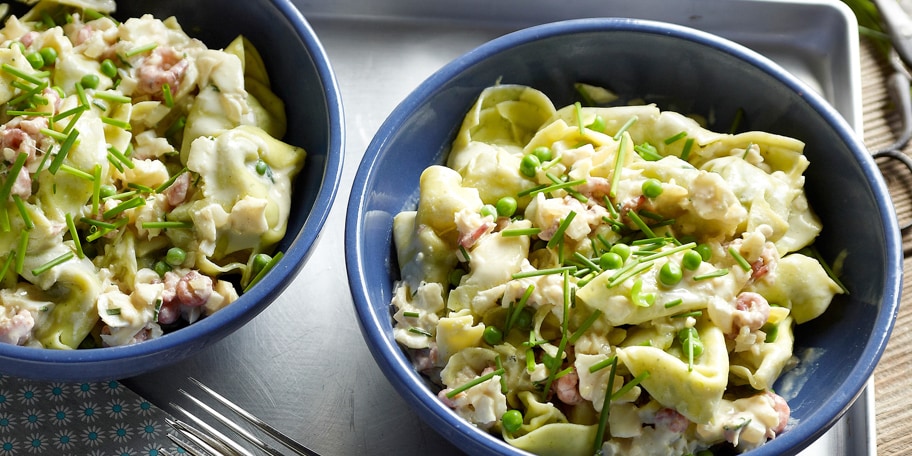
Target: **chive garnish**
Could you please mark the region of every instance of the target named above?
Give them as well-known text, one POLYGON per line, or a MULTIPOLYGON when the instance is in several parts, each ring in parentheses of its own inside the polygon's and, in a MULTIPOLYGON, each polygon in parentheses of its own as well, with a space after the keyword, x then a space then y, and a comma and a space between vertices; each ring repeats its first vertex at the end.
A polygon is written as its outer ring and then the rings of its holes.
POLYGON ((568 342, 571 344, 575 344, 575 343, 589 328, 598 318, 602 313, 599 309, 595 309, 570 337, 568 342))
POLYGON ((127 131, 131 130, 131 126, 129 122, 105 116, 101 116, 102 123, 120 128, 127 131))
POLYGON ((744 109, 739 107, 736 111, 729 130, 729 134, 735 134, 738 130, 744 117, 745 113, 744 109))
POLYGON ((135 56, 142 53, 150 51, 156 48, 158 44, 153 42, 154 43, 150 43, 136 47, 124 53, 124 56, 128 58, 135 56))
POLYGON ((76 82, 75 86, 77 94, 77 97, 79 101, 81 106, 84 106, 85 108, 89 108, 88 100, 83 86, 81 82, 76 82))
POLYGON ((653 266, 652 262, 641 263, 633 262, 624 267, 617 272, 610 278, 608 284, 607 283, 608 288, 612 288, 627 280, 627 279, 635 276, 647 270, 653 266))
POLYGON ((576 212, 571 210, 561 222, 557 229, 550 240, 548 241, 547 246, 549 248, 554 248, 558 243, 562 241, 565 232, 576 215, 576 212))
POLYGON ((705 274, 693 276, 693 281, 697 281, 715 278, 724 276, 728 274, 730 270, 722 268, 724 269, 718 269, 714 271, 705 274))
MULTIPOLYGON (((501 375, 500 377, 501 393, 505 395, 508 393, 508 389, 505 376, 501 375)), ((499 354, 495 357, 495 361, 497 370, 504 370, 502 361, 499 354)))
POLYGON ((549 186, 546 184, 542 184, 523 190, 517 193, 517 197, 522 197, 530 195, 534 193, 538 193, 549 186))
POLYGON ((746 272, 750 271, 752 269, 751 266, 746 259, 742 256, 738 250, 733 247, 729 247, 728 250, 729 254, 733 257, 742 270, 746 272))
POLYGON ((138 207, 145 205, 145 199, 140 196, 135 196, 129 200, 125 201, 114 207, 104 212, 103 215, 104 218, 111 218, 117 215, 126 210, 138 207))
POLYGON ((114 316, 122 314, 121 313, 121 309, 119 308, 108 308, 110 309, 106 309, 106 314, 110 316, 114 316))
POLYGON ((59 167, 59 171, 62 171, 66 173, 82 179, 88 181, 93 181, 94 179, 93 175, 86 172, 73 167, 66 164, 61 164, 59 167))
POLYGON ((683 318, 692 317, 696 318, 702 316, 702 311, 698 310, 694 311, 678 314, 673 315, 669 318, 683 318))
POLYGON ((153 193, 155 190, 150 187, 144 185, 131 182, 127 184, 127 187, 130 188, 134 189, 140 192, 149 193, 153 193))
POLYGON ((694 138, 687 138, 684 145, 680 158, 685 161, 687 161, 692 148, 694 142, 694 138))
POLYGON ((166 181, 154 190, 156 193, 160 193, 172 185, 181 174, 188 171, 188 168, 184 167, 177 173, 173 175, 166 181))
POLYGON ((526 303, 535 289, 535 285, 529 285, 515 307, 511 306, 511 310, 509 311, 507 320, 504 331, 504 336, 506 336, 518 318, 526 303))
POLYGON ((649 227, 635 211, 629 210, 627 213, 628 216, 641 231, 648 237, 653 238, 657 237, 650 227, 649 227))
POLYGON ((60 168, 69 151, 75 142, 79 134, 79 130, 72 129, 66 136, 59 149, 54 159, 49 166, 48 169, 54 175, 60 168))
POLYGON ((557 368, 561 365, 564 352, 568 343, 568 338, 570 314, 570 303, 571 299, 569 275, 568 271, 563 271, 563 318, 561 324, 561 339, 554 357, 546 364, 549 371, 549 375, 546 381, 543 392, 545 396, 549 393, 552 384, 558 372, 557 368))
POLYGON ((24 266, 24 262, 27 252, 27 248, 29 240, 28 231, 21 231, 17 248, 16 262, 15 269, 17 274, 22 274, 24 266))
POLYGON ((47 136, 61 142, 67 138, 67 134, 56 131, 48 128, 42 128, 38 131, 46 136, 47 136))
POLYGON ((582 121, 582 107, 580 102, 574 102, 574 110, 576 118, 578 125, 578 130, 580 135, 584 135, 584 130, 585 128, 582 121))
MULTIPOLYGON (((0 190, 0 205, 3 205, 8 199, 12 190, 12 188, 28 157, 28 153, 20 152, 13 164, 9 169, 6 180, 0 190)), ((0 210, 0 212, 7 212, 4 210, 0 210)))
POLYGON ((81 241, 79 237, 71 213, 65 213, 66 222, 67 226, 75 247, 78 258, 83 259, 85 255, 81 245, 81 241))
POLYGON ((54 267, 72 259, 75 255, 71 250, 59 256, 36 268, 31 271, 33 275, 38 276, 54 267))
POLYGON ((19 78, 36 85, 39 85, 45 82, 40 79, 40 75, 46 77, 50 74, 44 74, 45 72, 34 74, 30 74, 23 71, 7 63, 3 63, 5 64, 0 65, 0 69, 9 74, 19 78))
POLYGON ((127 158, 128 157, 114 146, 109 144, 108 148, 108 152, 116 158, 120 162, 128 168, 134 169, 135 165, 131 159, 127 158))
POLYGON ((476 378, 450 391, 446 395, 446 397, 451 399, 457 395, 473 387, 485 382, 489 380, 495 376, 502 375, 506 372, 501 368, 488 373, 482 376, 476 378))
POLYGON ((633 116, 627 120, 614 136, 613 139, 618 142, 622 137, 624 132, 625 132, 638 120, 638 116, 633 116))
POLYGON ((505 237, 510 237, 521 236, 525 235, 530 236, 536 235, 540 233, 542 229, 535 227, 528 228, 521 228, 505 229, 501 231, 501 235, 505 237))
POLYGON ((260 269, 260 270, 250 282, 244 289, 244 292, 246 292, 250 289, 257 283, 270 271, 274 268, 276 264, 280 261, 283 256, 283 252, 280 251, 275 253, 275 254, 269 262, 260 269))
POLYGON ((405 311, 404 313, 403 311, 403 316, 407 318, 416 318, 420 317, 420 313, 419 312, 409 311, 405 311))
POLYGON ((22 218, 25 225, 26 230, 32 230, 34 227, 34 223, 31 218, 27 209, 23 201, 19 196, 14 194, 12 197, 15 204, 22 218))
POLYGON ((669 145, 687 136, 687 132, 686 131, 682 131, 680 132, 663 140, 664 144, 669 145))
POLYGON ((592 373, 598 372, 600 370, 610 366, 617 361, 616 356, 612 356, 599 362, 594 364, 589 367, 589 372, 592 373))
POLYGON ((561 267, 547 268, 538 270, 526 271, 515 273, 512 276, 513 279, 519 279, 540 276, 556 274, 560 274, 564 272, 572 272, 576 270, 576 266, 563 266, 561 267))
POLYGON ((91 199, 92 214, 97 214, 99 207, 100 202, 101 184, 101 165, 96 163, 93 169, 93 191, 91 199))
POLYGON ((676 253, 682 251, 691 249, 697 246, 695 242, 691 242, 673 248, 657 252, 648 256, 641 258, 641 261, 650 261, 676 253))
POLYGON ((16 255, 16 251, 11 251, 7 256, 5 261, 0 269, 0 279, 5 278, 9 270, 10 266, 11 266, 16 255))
POLYGON ((848 289, 838 277, 836 273, 822 256, 815 246, 811 245, 800 250, 799 252, 805 255, 816 259, 830 278, 841 288, 843 293, 850 294, 848 289))
POLYGON ((461 255, 462 259, 461 261, 467 262, 471 261, 471 257, 469 253, 465 247, 461 245, 459 247, 459 251, 461 255))
POLYGON ((12 117, 19 116, 44 117, 49 117, 53 115, 50 112, 40 111, 14 110, 7 110, 6 113, 7 115, 12 117))
POLYGON ((617 367, 617 357, 615 356, 611 358, 610 367, 610 372, 602 409, 599 418, 595 440, 592 453, 598 455, 605 437, 605 432, 610 412, 610 402, 613 396, 614 383, 617 367))
POLYGON ((625 153, 627 140, 628 136, 622 134, 615 159, 615 165, 612 177, 611 184, 608 197, 612 198, 616 198, 621 176, 621 173, 625 159, 625 153))
POLYGON ((679 305, 684 301, 680 298, 676 298, 678 299, 675 299, 665 303, 664 306, 666 308, 671 308, 679 305))
POLYGON ((140 226, 144 229, 188 229, 193 228, 192 222, 180 221, 150 221, 146 222, 142 222, 140 226))
POLYGON ((576 260, 580 262, 591 270, 601 271, 601 268, 590 259, 578 252, 574 252, 573 256, 576 260))
POLYGON ((57 122, 61 120, 86 110, 87 108, 81 105, 75 107, 63 112, 57 114, 52 117, 53 122, 57 122))
POLYGON ((426 330, 422 328, 418 327, 411 327, 407 330, 412 333, 422 335, 428 337, 432 337, 432 334, 430 333, 426 330))
POLYGON ((119 172, 123 173, 125 170, 123 164, 114 156, 109 152, 106 158, 110 164, 116 168, 119 172))
POLYGON ((125 104, 127 103, 131 103, 132 99, 128 97, 116 92, 110 92, 105 91, 94 93, 94 97, 107 101, 125 104))
POLYGON ((165 106, 169 108, 173 107, 173 97, 169 83, 163 83, 162 86, 163 97, 165 106))
POLYGON ((105 229, 110 230, 116 229, 117 225, 114 223, 106 222, 89 218, 87 217, 83 217, 79 220, 83 223, 105 229))
POLYGON ((562 182, 547 186, 535 189, 530 191, 529 194, 532 195, 539 193, 548 193, 553 192, 559 190, 567 190, 570 194, 569 188, 587 183, 585 179, 577 179, 577 180, 562 182))

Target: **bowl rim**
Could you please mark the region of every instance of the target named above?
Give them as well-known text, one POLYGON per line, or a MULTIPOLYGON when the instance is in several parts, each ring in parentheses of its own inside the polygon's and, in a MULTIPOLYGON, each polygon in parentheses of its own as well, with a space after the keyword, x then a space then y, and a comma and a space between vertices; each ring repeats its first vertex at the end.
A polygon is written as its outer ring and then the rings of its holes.
MULTIPOLYGON (((744 61, 766 73, 799 94, 837 133, 856 157, 875 195, 888 196, 889 192, 875 162, 847 122, 831 105, 799 79, 768 58, 742 45, 716 35, 689 27, 653 20, 605 17, 567 20, 528 27, 488 41, 453 60, 427 78, 394 109, 381 126, 367 148, 354 178, 346 216, 345 239, 345 257, 350 288, 362 334, 376 362, 392 385, 411 407, 438 432, 465 451, 511 451, 517 454, 528 454, 497 437, 470 425, 439 401, 430 391, 398 345, 381 328, 381 319, 390 320, 390 312, 380 312, 371 306, 371 299, 365 291, 371 286, 361 267, 365 259, 363 250, 365 205, 378 156, 395 133, 397 126, 414 114, 417 108, 446 82, 485 59, 523 44, 564 35, 593 32, 628 32, 664 35, 693 42, 744 61), (410 384, 423 385, 416 390, 409 388, 410 384)), ((866 347, 852 373, 816 415, 802 419, 800 424, 755 450, 749 454, 794 454, 809 445, 840 419, 865 388, 885 348, 898 312, 902 283, 902 245, 894 209, 887 197, 876 200, 879 214, 885 225, 885 278, 883 302, 874 327, 883 331, 874 331, 867 340, 866 347)), ((388 309, 388 302, 378 309, 388 309)))
MULTIPOLYGON (((340 89, 328 56, 316 33, 298 8, 289 0, 269 0, 284 16, 311 56, 323 91, 328 111, 327 122, 327 152, 322 177, 322 184, 316 196, 314 204, 299 233, 286 233, 295 236, 274 269, 258 283, 231 305, 186 327, 158 338, 131 345, 80 350, 58 350, 0 344, 0 360, 14 360, 18 363, 32 363, 37 366, 53 363, 61 367, 55 371, 55 378, 61 377, 61 371, 69 372, 62 377, 84 378, 68 368, 77 368, 86 363, 93 365, 148 357, 185 346, 196 340, 215 339, 226 326, 235 329, 260 312, 283 291, 301 268, 314 247, 331 210, 341 179, 344 151, 344 115, 340 89)), ((105 372, 99 372, 100 376, 109 378, 105 372)))

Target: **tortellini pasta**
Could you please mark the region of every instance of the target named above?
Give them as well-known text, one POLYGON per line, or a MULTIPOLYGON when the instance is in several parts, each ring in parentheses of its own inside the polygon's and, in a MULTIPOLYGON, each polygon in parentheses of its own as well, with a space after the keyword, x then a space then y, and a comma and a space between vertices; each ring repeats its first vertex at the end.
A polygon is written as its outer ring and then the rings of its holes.
MULTIPOLYGON (((482 91, 453 142, 446 166, 433 165, 422 173, 417 208, 394 216, 393 232, 401 275, 393 301, 395 339, 412 355, 416 368, 441 387, 439 397, 462 417, 519 448, 541 455, 642 454, 691 454, 726 443, 742 451, 757 447, 786 428, 789 406, 771 390, 781 373, 795 363, 793 326, 820 317, 836 294, 846 292, 816 257, 804 250, 824 228, 806 200, 803 173, 808 165, 801 141, 760 131, 724 135, 704 128, 697 120, 653 105, 555 108, 546 95, 527 86, 498 85, 482 91)), ((580 84, 588 99, 614 100, 609 91, 580 84)))
POLYGON ((0 342, 57 349, 126 345, 157 337, 225 307, 269 270, 281 256, 274 247, 284 237, 291 208, 292 182, 304 165, 306 151, 279 140, 287 128, 283 103, 272 91, 262 58, 248 40, 240 35, 224 50, 212 49, 185 33, 175 18, 158 19, 148 15, 119 22, 106 15, 116 9, 113 0, 41 0, 23 17, 8 16, 0 33, 0 97, 4 107, 0 128, 0 281, 0 342))

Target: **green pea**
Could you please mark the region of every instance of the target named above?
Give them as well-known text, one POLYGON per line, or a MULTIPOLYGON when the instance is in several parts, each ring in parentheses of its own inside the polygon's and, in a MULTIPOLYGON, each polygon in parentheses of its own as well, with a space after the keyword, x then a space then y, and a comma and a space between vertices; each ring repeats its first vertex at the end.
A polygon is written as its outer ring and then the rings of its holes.
POLYGON ((703 261, 709 261, 712 257, 712 248, 707 244, 698 244, 694 249, 700 254, 703 261))
POLYGON ((13 50, 14 47, 19 49, 20 53, 24 54, 26 52, 26 48, 24 44, 22 42, 18 41, 12 41, 14 42, 10 42, 9 48, 13 50))
POLYGON ((154 264, 153 269, 161 278, 168 272, 172 270, 171 266, 164 261, 159 261, 154 264))
POLYGON ((512 433, 517 432, 523 424, 524 419, 522 414, 519 410, 511 409, 504 413, 502 417, 502 424, 505 431, 512 433))
POLYGON ((598 132, 604 132, 606 127, 606 123, 603 117, 597 114, 592 123, 585 127, 598 132))
POLYGON ((526 154, 522 159, 520 165, 520 171, 524 176, 529 177, 535 177, 538 169, 541 165, 541 161, 536 155, 532 154, 526 154))
POLYGON ((108 184, 104 184, 100 186, 99 197, 103 199, 112 196, 116 194, 116 187, 112 185, 108 184))
POLYGON ((114 78, 117 74, 117 68, 113 61, 109 59, 105 59, 101 64, 100 68, 100 72, 104 75, 110 78, 114 78))
POLYGON ((498 328, 494 326, 487 326, 483 333, 483 338, 485 342, 492 346, 501 344, 503 341, 503 335, 502 331, 498 328))
POLYGON ((667 261, 660 269, 658 276, 660 282, 666 286, 673 286, 679 283, 682 279, 682 271, 680 266, 675 261, 667 261))
POLYGON ((642 190, 643 194, 649 198, 655 198, 659 196, 663 191, 662 187, 661 182, 653 178, 649 178, 644 181, 642 185, 642 190))
POLYGON ((682 349, 684 356, 690 358, 692 353, 692 357, 695 358, 699 357, 703 352, 704 348, 703 344, 696 329, 692 327, 687 327, 679 331, 677 336, 682 345, 682 349))
POLYGON ((630 257, 631 253, 631 248, 626 244, 620 243, 616 243, 618 244, 613 245, 609 251, 615 253, 621 257, 622 261, 626 261, 630 257))
POLYGON ((269 255, 262 253, 254 255, 251 267, 252 276, 256 276, 272 259, 269 255))
POLYGON ((99 86, 100 79, 97 75, 93 74, 86 74, 81 78, 80 82, 83 87, 89 89, 95 89, 99 86))
POLYGON ((256 172, 260 175, 264 175, 268 172, 269 168, 268 164, 264 161, 262 159, 258 159, 255 165, 255 168, 256 172))
POLYGON ((518 315, 516 320, 515 325, 520 328, 525 329, 531 328, 534 314, 532 310, 528 308, 524 308, 518 315))
POLYGON ((171 247, 167 252, 165 258, 165 262, 171 266, 179 266, 186 260, 187 256, 186 252, 182 249, 178 247, 171 247))
POLYGON ((54 48, 48 47, 44 47, 39 52, 42 58, 43 64, 45 66, 50 66, 54 64, 58 56, 57 52, 54 48))
POLYGON ((33 69, 37 70, 43 67, 44 61, 39 52, 33 52, 26 55, 26 59, 33 69))
POLYGON ((553 154, 550 148, 546 146, 539 146, 533 149, 532 154, 538 158, 541 163, 546 162, 552 160, 553 154))
POLYGON ((515 213, 518 207, 517 201, 514 197, 506 196, 499 199, 495 205, 496 210, 498 215, 504 217, 512 217, 515 213))
POLYGON ((618 269, 623 266, 624 261, 621 256, 614 252, 605 252, 600 256, 599 261, 599 266, 604 270, 618 269))
POLYGON ((486 217, 490 216, 496 219, 498 215, 498 211, 494 205, 486 204, 480 209, 480 213, 482 217, 486 217))
POLYGON ((693 271, 699 268, 703 260, 701 255, 698 251, 694 250, 689 250, 684 253, 682 260, 682 264, 683 268, 693 271))

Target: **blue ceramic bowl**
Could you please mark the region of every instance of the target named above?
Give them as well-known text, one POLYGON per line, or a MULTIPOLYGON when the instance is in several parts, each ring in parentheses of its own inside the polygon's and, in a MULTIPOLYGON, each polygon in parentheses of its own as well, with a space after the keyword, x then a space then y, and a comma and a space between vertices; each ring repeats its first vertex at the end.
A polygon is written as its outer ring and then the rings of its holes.
POLYGON ((194 324, 157 339, 130 346, 86 350, 62 351, 29 348, 0 344, 0 373, 13 376, 64 381, 83 381, 124 378, 171 364, 199 351, 239 328, 271 304, 293 279, 312 251, 331 208, 340 179, 343 159, 343 114, 338 85, 324 49, 307 21, 289 0, 253 0, 228 2, 221 0, 158 0, 154 2, 119 1, 116 18, 124 19, 150 13, 161 19, 174 15, 188 34, 203 41, 209 48, 222 48, 240 33, 246 35, 262 54, 275 92, 284 100, 288 119, 288 131, 284 141, 304 148, 308 153, 305 166, 294 182, 292 208, 286 235, 277 248, 284 252, 284 257, 264 279, 230 306, 194 324))
POLYGON ((825 226, 815 245, 829 262, 843 249, 847 254, 842 278, 852 294, 839 296, 825 315, 796 329, 796 353, 800 356, 813 351, 818 357, 784 376, 775 387, 788 398, 797 425, 750 455, 789 455, 806 447, 835 423, 862 392, 885 347, 897 312, 902 278, 901 243, 893 209, 879 170, 849 125, 828 103, 779 66, 754 52, 719 37, 682 27, 647 21, 620 19, 583 19, 533 27, 495 39, 453 61, 426 80, 393 111, 369 145, 355 179, 348 208, 345 245, 349 279, 357 314, 366 340, 378 364, 395 388, 435 430, 469 454, 525 454, 460 419, 438 399, 393 339, 389 306, 398 269, 391 239, 392 216, 401 211, 415 209, 420 172, 431 164, 442 164, 464 116, 482 89, 496 82, 530 85, 548 94, 558 107, 574 102, 573 83, 580 81, 603 85, 626 97, 647 99, 677 111, 715 116, 715 131, 727 131, 738 108, 745 109, 745 128, 769 131, 803 139, 811 164, 806 174, 806 193, 825 226))

